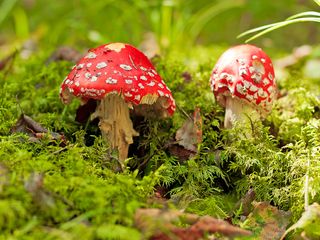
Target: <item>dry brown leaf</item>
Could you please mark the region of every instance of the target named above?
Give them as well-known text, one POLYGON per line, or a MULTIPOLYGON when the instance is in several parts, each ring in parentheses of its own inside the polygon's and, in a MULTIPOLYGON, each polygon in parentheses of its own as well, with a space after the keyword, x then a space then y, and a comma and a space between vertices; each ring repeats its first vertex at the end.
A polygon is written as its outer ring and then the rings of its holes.
POLYGON ((54 132, 50 132, 45 128, 42 126, 37 122, 30 117, 24 114, 21 114, 15 125, 11 128, 11 133, 24 133, 28 135, 30 137, 29 140, 33 142, 36 142, 43 138, 47 136, 52 140, 54 141, 58 141, 60 146, 66 146, 67 144, 65 137, 63 134, 56 133, 54 132))
POLYGON ((181 160, 187 160, 198 152, 198 146, 202 141, 202 119, 200 111, 200 108, 196 108, 194 112, 192 117, 187 118, 182 127, 177 130, 175 138, 176 142, 169 145, 169 150, 172 154, 176 156, 181 160))
POLYGON ((191 214, 176 210, 148 209, 138 209, 135 215, 135 225, 143 232, 150 235, 152 239, 162 240, 175 238, 174 239, 192 240, 201 239, 206 234, 211 234, 218 233, 227 236, 246 236, 251 235, 251 232, 232 225, 225 221, 207 216, 199 216, 195 214, 191 214), (185 228, 176 226, 175 223, 189 224, 191 226, 185 228))
POLYGON ((257 239, 269 240, 278 239, 283 235, 290 221, 291 213, 282 210, 278 210, 276 207, 272 206, 267 202, 253 202, 254 208, 249 215, 247 219, 244 223, 245 229, 255 229, 255 231, 258 234, 257 239))

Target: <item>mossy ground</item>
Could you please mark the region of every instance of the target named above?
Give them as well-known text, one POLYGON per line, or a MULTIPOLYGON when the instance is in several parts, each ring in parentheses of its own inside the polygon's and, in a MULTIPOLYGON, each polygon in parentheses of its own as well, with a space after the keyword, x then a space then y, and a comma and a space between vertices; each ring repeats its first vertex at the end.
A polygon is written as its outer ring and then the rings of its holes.
POLYGON ((233 209, 234 205, 251 187, 255 190, 257 201, 268 201, 283 210, 290 210, 293 214, 292 222, 298 219, 304 207, 305 179, 307 171, 309 175, 309 202, 320 201, 320 178, 318 174, 320 151, 319 89, 317 81, 304 78, 299 64, 290 70, 288 79, 279 79, 279 89, 283 94, 275 103, 274 109, 268 118, 261 124, 254 124, 254 135, 251 139, 241 138, 231 142, 228 136, 241 135, 241 127, 228 132, 221 128, 223 120, 223 109, 216 104, 208 83, 211 70, 217 58, 225 48, 215 46, 211 48, 195 48, 192 52, 173 54, 166 58, 156 58, 155 64, 158 71, 172 91, 179 109, 172 118, 160 120, 143 120, 137 128, 142 133, 135 148, 139 153, 132 152, 127 169, 121 173, 113 172, 111 157, 107 154, 108 146, 101 138, 98 128, 93 125, 82 126, 74 120, 79 102, 74 100, 70 106, 64 106, 59 99, 59 86, 73 64, 65 61, 44 64, 52 51, 39 51, 26 60, 17 55, 9 67, 0 72, 0 139, 0 239, 139 239, 143 236, 134 226, 133 216, 138 207, 163 206, 149 200, 157 186, 165 186, 171 207, 185 208, 189 212, 225 218, 233 209), (180 161, 164 147, 173 138, 176 131, 183 123, 186 118, 183 111, 191 115, 195 108, 199 106, 203 119, 203 141, 199 146, 197 155, 186 161, 180 161), (66 146, 60 146, 58 140, 53 140, 48 136, 36 142, 29 141, 28 136, 22 133, 11 133, 10 129, 14 126, 21 113, 28 115, 48 129, 53 132, 63 133, 68 141, 66 146), (142 161, 146 163, 143 167, 139 168, 142 161), (32 188, 32 184, 38 185, 32 188))

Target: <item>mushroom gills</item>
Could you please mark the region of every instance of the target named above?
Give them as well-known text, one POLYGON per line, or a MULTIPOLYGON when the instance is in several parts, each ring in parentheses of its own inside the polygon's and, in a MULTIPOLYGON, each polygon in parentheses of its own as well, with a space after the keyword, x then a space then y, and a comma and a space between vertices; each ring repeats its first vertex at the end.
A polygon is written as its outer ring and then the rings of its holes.
POLYGON ((111 144, 112 149, 118 150, 118 155, 120 163, 123 167, 124 160, 127 158, 129 145, 133 143, 133 137, 140 134, 134 130, 132 122, 130 118, 129 111, 129 106, 120 95, 116 94, 109 94, 103 99, 102 99, 93 116, 95 117, 99 117, 99 127, 102 133, 103 138, 111 144))
POLYGON ((226 97, 226 107, 225 114, 224 127, 228 129, 232 128, 236 123, 237 122, 245 125, 250 122, 254 122, 260 119, 260 114, 252 107, 242 100, 240 100, 236 98, 230 97, 226 97))

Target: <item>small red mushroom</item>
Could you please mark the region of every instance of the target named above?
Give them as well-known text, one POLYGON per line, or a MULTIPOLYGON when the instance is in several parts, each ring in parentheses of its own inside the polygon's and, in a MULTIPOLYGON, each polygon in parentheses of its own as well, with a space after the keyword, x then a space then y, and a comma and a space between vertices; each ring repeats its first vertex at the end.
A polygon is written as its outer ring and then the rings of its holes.
POLYGON ((61 86, 60 93, 61 100, 66 104, 70 103, 73 97, 78 97, 85 102, 91 99, 100 100, 99 104, 93 116, 100 118, 99 125, 103 137, 110 143, 112 148, 118 150, 119 158, 121 165, 127 157, 129 145, 133 142, 133 136, 139 135, 134 129, 129 113, 129 108, 134 108, 139 105, 146 109, 150 106, 164 117, 172 115, 175 110, 175 102, 169 89, 156 71, 154 67, 147 57, 140 51, 131 45, 122 43, 110 43, 90 50, 73 68, 69 75, 66 77, 61 86))
POLYGON ((273 66, 270 58, 259 48, 255 46, 247 44, 232 47, 223 53, 216 64, 211 75, 210 82, 211 88, 219 104, 226 108, 224 124, 225 128, 231 128, 236 121, 244 121, 244 119, 248 117, 253 118, 253 120, 260 118, 260 113, 263 117, 271 111, 272 106, 276 93, 276 84, 273 66))

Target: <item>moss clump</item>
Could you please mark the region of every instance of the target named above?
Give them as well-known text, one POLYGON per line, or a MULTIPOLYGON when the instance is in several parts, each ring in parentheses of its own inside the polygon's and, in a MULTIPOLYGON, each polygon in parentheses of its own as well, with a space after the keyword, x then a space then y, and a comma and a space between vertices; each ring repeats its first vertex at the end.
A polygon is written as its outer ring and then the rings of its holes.
POLYGON ((272 113, 262 124, 253 124, 255 134, 250 139, 240 138, 230 141, 230 136, 241 136, 242 127, 228 131, 222 130, 220 126, 223 121, 223 109, 216 104, 209 87, 208 81, 215 56, 199 54, 198 58, 188 62, 199 64, 193 65, 183 60, 177 61, 173 54, 169 59, 159 58, 155 61, 157 69, 172 91, 179 109, 172 119, 160 120, 140 120, 136 129, 140 132, 128 163, 129 168, 122 173, 112 171, 112 157, 106 154, 108 147, 100 137, 98 128, 93 124, 81 125, 74 120, 79 102, 75 101, 66 108, 60 101, 58 95, 60 83, 71 67, 71 62, 54 62, 48 65, 43 65, 49 53, 41 55, 34 55, 26 62, 17 57, 11 70, 6 74, 0 73, 1 94, 0 103, 0 229, 3 239, 140 239, 140 233, 134 226, 133 216, 137 208, 156 205, 148 200, 156 186, 162 186, 167 190, 164 194, 175 205, 201 215, 207 214, 220 217, 226 217, 233 208, 235 202, 251 188, 256 192, 256 199, 260 201, 269 201, 283 210, 291 210, 295 220, 299 217, 303 209, 305 192, 305 181, 307 172, 309 177, 308 197, 310 202, 320 201, 318 173, 320 152, 319 115, 319 102, 317 89, 301 86, 309 79, 303 79, 298 83, 292 84, 288 81, 282 81, 278 87, 286 93, 278 100, 272 113), (203 141, 198 147, 198 153, 187 161, 181 161, 166 148, 177 130, 183 123, 186 118, 185 113, 191 114, 199 106, 203 119, 203 141), (26 134, 10 132, 22 111, 51 131, 64 134, 68 140, 66 146, 61 146, 60 140, 52 140, 48 136, 31 142, 26 134))

